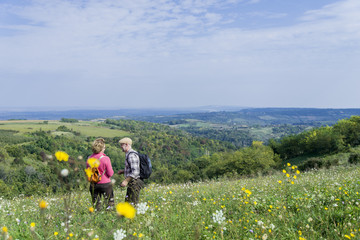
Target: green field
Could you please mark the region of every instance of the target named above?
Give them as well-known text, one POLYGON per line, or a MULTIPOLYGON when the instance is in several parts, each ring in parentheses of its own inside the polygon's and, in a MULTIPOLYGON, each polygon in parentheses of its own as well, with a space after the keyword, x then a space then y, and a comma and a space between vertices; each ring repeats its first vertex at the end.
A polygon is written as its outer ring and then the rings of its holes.
MULTIPOLYGON (((360 166, 350 167, 342 167, 305 173, 297 172, 296 166, 284 166, 283 172, 270 176, 232 180, 223 180, 195 183, 164 185, 150 184, 142 191, 141 202, 138 206, 138 211, 133 219, 119 216, 117 211, 89 212, 91 206, 90 195, 86 189, 63 195, 34 196, 25 198, 20 196, 9 200, 4 199, 0 200, 0 223, 3 239, 10 236, 14 239, 131 239, 218 239, 251 240, 258 239, 297 239, 301 240, 308 239, 360 239, 360 209, 359 182, 360 166), (119 230, 125 233, 123 237, 114 238, 114 233, 119 230), (39 203, 43 199, 48 205, 46 209, 40 209, 39 203)), ((126 192, 115 182, 115 198, 116 204, 123 201, 126 192)), ((68 168, 68 164, 64 162, 63 168, 68 168)))
POLYGON ((52 121, 28 120, 17 120, 15 121, 0 121, 0 129, 9 130, 13 130, 18 131, 21 133, 32 132, 40 130, 47 131, 52 131, 55 135, 57 134, 56 129, 60 126, 65 126, 68 128, 80 133, 85 136, 102 137, 118 137, 129 136, 128 132, 117 129, 111 129, 102 125, 102 124, 98 122, 84 121, 80 121, 76 123, 69 123, 50 120, 52 121))

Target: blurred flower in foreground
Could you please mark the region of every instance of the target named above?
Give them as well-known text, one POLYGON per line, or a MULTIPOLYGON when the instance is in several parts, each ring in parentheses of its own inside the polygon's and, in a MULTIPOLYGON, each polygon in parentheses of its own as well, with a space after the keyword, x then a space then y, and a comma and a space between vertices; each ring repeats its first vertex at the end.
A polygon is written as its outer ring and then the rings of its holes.
POLYGON ((88 178, 90 178, 92 174, 92 169, 91 168, 87 168, 84 170, 88 178))
POLYGON ((87 161, 87 162, 91 168, 94 167, 98 167, 100 165, 100 161, 98 159, 94 158, 89 158, 87 161))
POLYGON ((65 152, 61 151, 57 151, 55 154, 55 158, 56 157, 58 161, 68 161, 69 157, 69 155, 65 152))
POLYGON ((42 200, 39 202, 39 206, 42 210, 43 209, 47 208, 48 204, 46 201, 42 200))
POLYGON ((122 229, 120 229, 115 232, 114 233, 114 240, 121 240, 125 238, 126 236, 126 231, 122 229))
POLYGON ((130 204, 126 202, 122 203, 120 203, 116 205, 116 209, 117 213, 119 216, 123 216, 127 218, 133 219, 135 216, 136 211, 134 207, 130 204))
POLYGON ((62 169, 61 172, 61 176, 66 177, 68 176, 69 172, 69 170, 67 169, 62 169))

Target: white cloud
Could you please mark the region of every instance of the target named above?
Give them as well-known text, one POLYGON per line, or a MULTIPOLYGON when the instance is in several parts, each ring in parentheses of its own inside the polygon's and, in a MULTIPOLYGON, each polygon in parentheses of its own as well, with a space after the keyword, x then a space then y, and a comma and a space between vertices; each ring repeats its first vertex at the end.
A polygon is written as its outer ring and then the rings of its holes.
MULTIPOLYGON (((292 84, 301 89, 300 79, 307 85, 320 80, 319 86, 337 76, 342 76, 350 81, 354 78, 351 73, 359 62, 360 36, 360 2, 356 0, 340 1, 315 10, 307 11, 294 25, 269 28, 243 29, 227 24, 239 21, 230 9, 239 4, 253 3, 262 4, 258 1, 188 0, 184 1, 158 0, 125 1, 103 0, 76 1, 44 0, 37 0, 28 5, 17 6, 0 4, 0 13, 9 19, 0 26, 0 51, 2 55, 0 61, 1 79, 11 78, 14 85, 7 85, 14 87, 25 78, 35 82, 38 88, 54 81, 76 82, 75 86, 79 89, 91 89, 99 79, 114 87, 110 92, 117 90, 129 81, 140 88, 157 92, 169 92, 168 98, 182 95, 174 93, 181 88, 184 92, 191 85, 194 92, 202 87, 212 94, 242 89, 247 97, 252 93, 257 95, 256 89, 262 89, 263 94, 272 86, 280 86, 275 92, 282 88, 290 89, 292 84), (219 87, 218 78, 226 87, 219 87), (12 34, 2 34, 2 29, 12 34), (229 85, 233 86, 231 90, 226 89, 229 85)), ((266 19, 288 17, 285 12, 280 14, 268 11, 252 11, 248 13, 266 19)), ((203 100, 198 100, 199 104, 211 100, 204 91, 200 96, 203 100)), ((226 97, 226 101, 234 101, 231 94, 226 97)), ((173 103, 180 104, 180 100, 174 98, 173 103)))

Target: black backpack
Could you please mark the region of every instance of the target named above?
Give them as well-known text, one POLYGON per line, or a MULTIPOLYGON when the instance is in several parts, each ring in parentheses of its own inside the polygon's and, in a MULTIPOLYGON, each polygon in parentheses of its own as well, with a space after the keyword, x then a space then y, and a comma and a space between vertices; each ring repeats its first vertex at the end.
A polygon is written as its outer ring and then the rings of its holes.
POLYGON ((139 153, 134 151, 129 154, 134 153, 138 155, 140 160, 140 177, 141 179, 145 179, 149 178, 152 172, 152 168, 151 159, 145 154, 139 153))

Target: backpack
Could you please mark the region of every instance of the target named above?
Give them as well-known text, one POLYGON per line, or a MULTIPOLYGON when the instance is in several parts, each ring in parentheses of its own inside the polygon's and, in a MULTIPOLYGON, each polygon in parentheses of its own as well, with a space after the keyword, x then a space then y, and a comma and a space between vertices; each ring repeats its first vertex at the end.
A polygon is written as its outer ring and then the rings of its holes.
MULTIPOLYGON (((92 172, 91 176, 88 176, 88 181, 93 184, 95 184, 99 182, 104 174, 106 170, 105 168, 104 172, 100 175, 100 171, 99 171, 98 167, 92 167, 91 170, 92 172)), ((105 156, 102 155, 98 160, 100 161, 101 158, 105 156)))
POLYGON ((140 178, 143 179, 148 179, 150 176, 152 172, 152 168, 151 159, 145 154, 144 154, 137 152, 132 152, 130 153, 134 153, 138 155, 140 160, 140 178))

